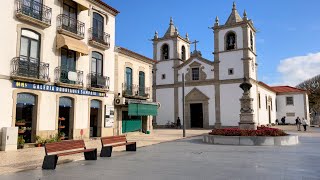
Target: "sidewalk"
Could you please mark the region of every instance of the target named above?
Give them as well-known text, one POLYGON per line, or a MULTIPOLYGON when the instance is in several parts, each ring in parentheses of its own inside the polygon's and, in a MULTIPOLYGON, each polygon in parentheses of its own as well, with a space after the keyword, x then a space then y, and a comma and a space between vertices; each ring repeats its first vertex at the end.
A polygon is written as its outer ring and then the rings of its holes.
MULTIPOLYGON (((33 148, 22 149, 14 152, 6 152, 0 151, 0 175, 3 174, 16 172, 26 170, 28 169, 41 168, 44 155, 45 155, 44 148, 42 147, 37 147, 33 148)), ((154 144, 181 139, 182 139, 182 130, 172 129, 155 129, 152 134, 133 133, 129 133, 127 136, 128 141, 137 141, 137 147, 149 146, 154 144)), ((64 157, 60 157, 57 164, 64 163, 79 160, 83 160, 83 154, 77 154, 64 157)), ((98 148, 98 155, 99 155, 101 147, 100 139, 96 140, 89 140, 85 142, 88 148, 98 148)), ((208 132, 211 130, 187 130, 186 133, 187 137, 197 136, 208 132)), ((125 150, 125 147, 116 147, 113 151, 121 151, 125 150)))

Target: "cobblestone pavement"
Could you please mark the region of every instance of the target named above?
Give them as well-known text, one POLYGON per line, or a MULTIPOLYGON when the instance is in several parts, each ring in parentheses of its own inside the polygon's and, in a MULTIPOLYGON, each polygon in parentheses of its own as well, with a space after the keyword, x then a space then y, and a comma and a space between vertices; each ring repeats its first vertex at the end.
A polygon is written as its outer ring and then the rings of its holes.
MULTIPOLYGON (((51 180, 58 179, 79 180, 102 179, 123 180, 127 179, 140 180, 148 179, 157 180, 159 179, 172 180, 188 179, 193 180, 211 179, 216 180, 286 180, 320 180, 320 168, 319 164, 320 156, 320 140, 319 136, 320 132, 320 128, 312 128, 306 132, 297 132, 294 126, 280 127, 280 128, 299 134, 300 144, 293 146, 239 146, 217 145, 206 144, 202 143, 201 137, 197 137, 168 142, 140 148, 135 152, 115 152, 111 158, 100 158, 96 161, 85 161, 81 160, 70 163, 59 165, 56 170, 42 170, 39 168, 32 170, 9 174, 0 176, 0 180, 18 180, 22 179, 27 180, 51 180)), ((162 135, 159 139, 167 139, 171 135, 162 135)), ((152 141, 148 139, 142 139, 146 142, 152 141)), ((158 139, 156 135, 151 138, 158 139)))
MULTIPOLYGON (((6 152, 0 151, 0 175, 3 174, 21 171, 25 170, 38 168, 42 166, 43 158, 45 154, 43 147, 35 147, 33 148, 29 148, 23 149, 13 152, 6 152)), ((148 146, 150 145, 157 144, 163 142, 175 140, 182 138, 182 130, 172 129, 155 129, 153 133, 149 135, 140 133, 128 133, 127 137, 129 141, 136 141, 138 147, 148 146)), ((76 154, 74 155, 66 156, 59 158, 58 164, 75 161, 75 160, 79 160, 83 159, 83 154, 76 154)), ((89 140, 85 142, 88 148, 98 148, 98 152, 100 152, 101 146, 100 140, 98 139, 96 140, 89 140)), ((187 136, 190 137, 203 134, 209 132, 209 130, 187 130, 187 136)), ((123 151, 125 147, 116 147, 113 151, 123 151)))

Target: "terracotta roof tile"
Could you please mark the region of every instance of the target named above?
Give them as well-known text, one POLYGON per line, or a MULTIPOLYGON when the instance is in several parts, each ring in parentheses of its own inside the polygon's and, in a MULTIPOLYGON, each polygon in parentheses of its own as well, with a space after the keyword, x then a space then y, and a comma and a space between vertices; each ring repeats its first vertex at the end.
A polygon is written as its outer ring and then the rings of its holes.
POLYGON ((305 90, 289 86, 275 86, 271 87, 275 92, 280 93, 295 92, 306 92, 305 90))

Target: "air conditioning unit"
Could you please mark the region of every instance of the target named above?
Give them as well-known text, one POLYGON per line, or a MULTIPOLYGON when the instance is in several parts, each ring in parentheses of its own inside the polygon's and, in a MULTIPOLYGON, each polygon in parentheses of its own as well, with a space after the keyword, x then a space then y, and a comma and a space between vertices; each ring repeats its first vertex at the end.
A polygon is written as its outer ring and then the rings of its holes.
POLYGON ((121 97, 116 97, 114 101, 114 104, 117 105, 124 105, 125 103, 125 98, 121 97))

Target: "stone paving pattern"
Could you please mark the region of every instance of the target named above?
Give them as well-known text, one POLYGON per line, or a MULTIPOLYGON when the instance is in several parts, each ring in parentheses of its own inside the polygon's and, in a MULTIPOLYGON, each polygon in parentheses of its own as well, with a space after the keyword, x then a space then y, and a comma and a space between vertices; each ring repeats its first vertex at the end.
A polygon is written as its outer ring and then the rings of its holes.
MULTIPOLYGON (((42 166, 43 158, 45 154, 44 147, 35 147, 33 148, 19 149, 18 151, 12 152, 8 152, 0 151, 0 175, 2 174, 16 172, 24 170, 38 168, 42 166)), ((176 140, 182 138, 182 130, 170 129, 155 129, 153 133, 149 135, 140 133, 129 133, 127 136, 128 141, 137 141, 137 147, 141 147, 156 144, 163 142, 176 140)), ((73 154, 75 155, 64 156, 59 158, 58 163, 59 164, 83 159, 83 154, 73 154)), ((98 156, 101 149, 101 144, 100 139, 96 140, 89 140, 85 141, 87 148, 98 148, 98 156)), ((190 137, 200 135, 209 132, 209 130, 187 130, 187 137, 190 137)), ((125 146, 114 148, 114 151, 121 151, 125 150, 125 146)))
MULTIPOLYGON (((299 134, 300 144, 295 146, 239 146, 217 145, 206 144, 202 143, 202 137, 196 137, 163 143, 151 146, 146 146, 148 145, 181 138, 181 131, 173 130, 156 130, 152 136, 141 135, 141 134, 132 135, 129 139, 136 139, 140 145, 144 144, 146 147, 138 148, 137 152, 115 152, 111 158, 100 158, 96 161, 79 161, 58 165, 56 170, 52 171, 41 170, 41 168, 15 173, 0 176, 0 180, 37 179, 45 180, 58 179, 66 179, 70 180, 77 179, 111 179, 115 180, 130 179, 150 179, 154 180, 161 179, 215 179, 220 180, 239 179, 278 180, 293 180, 297 179, 320 180, 320 168, 319 164, 320 156, 320 128, 312 128, 305 132, 297 132, 294 126, 277 126, 294 134, 299 134)), ((44 153, 37 152, 38 148, 22 150, 25 151, 35 151, 29 153, 30 156, 39 153, 39 158, 41 164, 44 153)), ((208 130, 187 131, 190 136, 208 132, 208 130)), ((31 164, 35 162, 32 157, 30 161, 26 160, 25 163, 31 164)), ((24 156, 19 157, 23 159, 29 159, 30 157, 24 156)), ((0 158, 5 157, 1 153, 0 158)), ((14 158, 11 153, 10 157, 14 158)))

